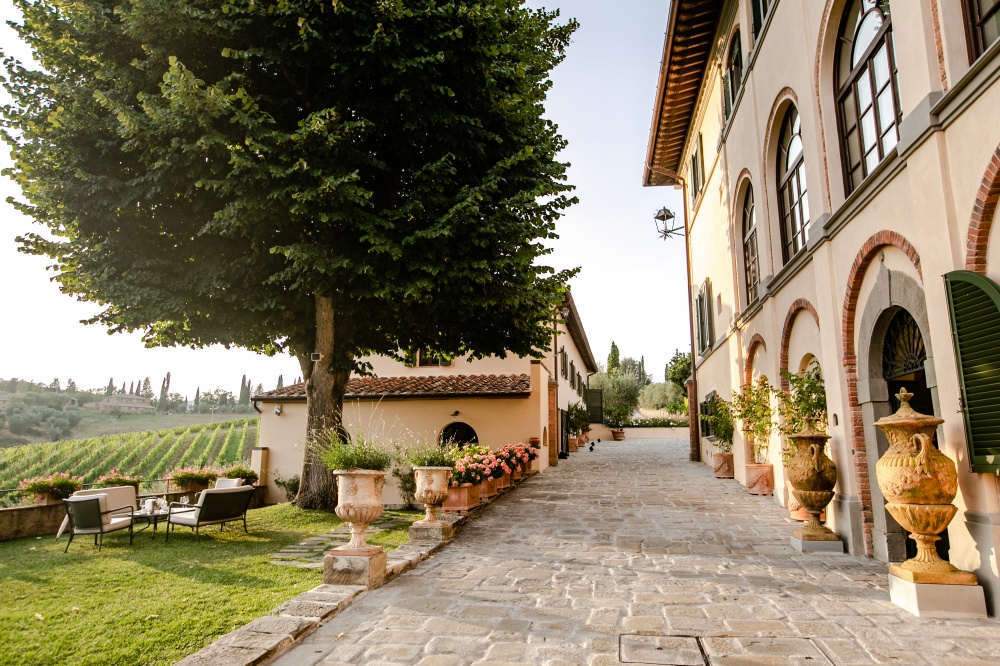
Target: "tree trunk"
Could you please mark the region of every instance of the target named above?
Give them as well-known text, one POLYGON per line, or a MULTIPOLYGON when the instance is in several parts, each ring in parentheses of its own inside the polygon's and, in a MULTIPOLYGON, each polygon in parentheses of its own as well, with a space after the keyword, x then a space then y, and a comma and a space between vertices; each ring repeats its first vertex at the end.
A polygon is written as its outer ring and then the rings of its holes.
POLYGON ((320 361, 313 362, 308 351, 297 354, 306 384, 308 417, 306 443, 299 491, 294 503, 301 508, 333 511, 337 503, 336 479, 319 458, 322 446, 328 439, 328 432, 342 429, 343 400, 352 367, 350 355, 337 354, 335 350, 335 316, 331 297, 316 294, 316 335, 315 352, 321 354, 320 361))

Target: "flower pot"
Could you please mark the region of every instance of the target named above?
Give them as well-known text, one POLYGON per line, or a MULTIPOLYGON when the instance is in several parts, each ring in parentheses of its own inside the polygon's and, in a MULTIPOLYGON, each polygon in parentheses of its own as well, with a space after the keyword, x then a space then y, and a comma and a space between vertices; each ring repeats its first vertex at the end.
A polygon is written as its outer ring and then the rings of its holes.
POLYGON ((458 486, 449 486, 447 497, 442 507, 444 511, 462 513, 466 512, 473 508, 479 506, 480 490, 481 484, 464 483, 458 486))
POLYGON ((516 481, 522 478, 523 474, 523 462, 520 462, 513 468, 511 476, 512 481, 516 481))
POLYGON ((46 492, 42 493, 36 494, 34 502, 34 506, 42 506, 56 504, 61 504, 64 500, 57 498, 52 492, 46 492))
POLYGON ((725 478, 727 479, 734 478, 734 465, 732 453, 713 453, 713 470, 716 478, 725 478))
POLYGON ((611 433, 612 435, 613 441, 620 441, 624 440, 625 436, 624 429, 622 428, 615 429, 611 429, 611 433))
POLYGON ((415 467, 416 490, 413 498, 425 505, 425 517, 421 523, 434 523, 439 521, 439 511, 442 504, 449 497, 449 484, 452 472, 452 467, 415 467))
POLYGON ((578 439, 576 436, 568 438, 568 448, 570 452, 574 452, 578 451, 579 446, 578 439))
POLYGON ((774 488, 774 480, 773 465, 769 463, 762 464, 754 463, 747 463, 746 470, 747 488, 750 494, 759 495, 772 495, 774 488))
POLYGON ((335 510, 337 516, 351 525, 351 540, 339 550, 360 550, 370 548, 365 540, 365 532, 368 524, 383 514, 382 493, 385 481, 385 472, 370 470, 334 470, 338 486, 338 503, 335 510))
POLYGON ((955 463, 934 446, 932 438, 935 430, 944 420, 916 412, 908 403, 912 396, 904 387, 897 395, 901 405, 896 413, 875 422, 889 440, 889 448, 876 463, 876 474, 879 487, 887 501, 886 508, 901 526, 910 533, 917 546, 917 555, 899 565, 890 565, 889 573, 914 583, 925 583, 975 585, 979 581, 975 575, 958 569, 938 555, 935 544, 958 510, 952 503, 957 491, 957 472, 955 463))

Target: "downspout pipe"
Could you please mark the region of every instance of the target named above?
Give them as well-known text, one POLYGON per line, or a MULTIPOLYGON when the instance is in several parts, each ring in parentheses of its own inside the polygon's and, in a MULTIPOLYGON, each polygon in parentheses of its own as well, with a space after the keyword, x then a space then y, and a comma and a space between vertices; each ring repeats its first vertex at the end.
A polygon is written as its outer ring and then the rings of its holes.
POLYGON ((689 460, 693 462, 701 462, 700 434, 700 413, 697 407, 698 386, 697 382, 695 338, 693 304, 693 288, 691 255, 690 232, 688 221, 688 201, 686 180, 677 176, 682 188, 684 219, 684 229, 687 287, 687 302, 689 313, 689 324, 691 367, 691 376, 688 381, 689 425, 689 460))

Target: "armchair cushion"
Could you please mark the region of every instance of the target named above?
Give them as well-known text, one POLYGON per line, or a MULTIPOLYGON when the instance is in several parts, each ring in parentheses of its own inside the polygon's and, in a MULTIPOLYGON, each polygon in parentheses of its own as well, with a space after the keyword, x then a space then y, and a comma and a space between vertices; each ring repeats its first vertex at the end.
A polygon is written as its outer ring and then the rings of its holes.
POLYGON ((239 487, 243 485, 243 479, 235 478, 236 479, 224 478, 218 478, 215 483, 215 489, 224 488, 234 488, 239 487))

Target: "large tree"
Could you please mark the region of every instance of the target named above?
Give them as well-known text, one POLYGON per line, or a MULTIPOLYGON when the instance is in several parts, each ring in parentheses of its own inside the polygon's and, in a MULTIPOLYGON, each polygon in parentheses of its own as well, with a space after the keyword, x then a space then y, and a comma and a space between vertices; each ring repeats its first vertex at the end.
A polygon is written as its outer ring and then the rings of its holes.
MULTIPOLYGON (((365 371, 361 357, 421 347, 444 354, 536 354, 550 339, 545 326, 569 276, 540 263, 557 219, 572 201, 557 154, 565 143, 542 113, 551 69, 562 60, 576 22, 558 23, 558 13, 527 9, 517 0, 487 3, 426 0, 115 0, 15 0, 26 18, 19 34, 33 48, 39 70, 8 60, 5 86, 15 103, 4 110, 5 136, 14 151, 13 174, 25 196, 15 205, 50 230, 20 238, 24 251, 52 257, 62 291, 102 306, 90 321, 117 331, 141 330, 148 345, 236 345, 267 354, 288 351, 299 360, 307 387, 309 438, 339 426, 344 393, 351 371, 365 371)), ((311 455, 306 456, 298 504, 329 508, 334 500, 333 479, 311 455)))

